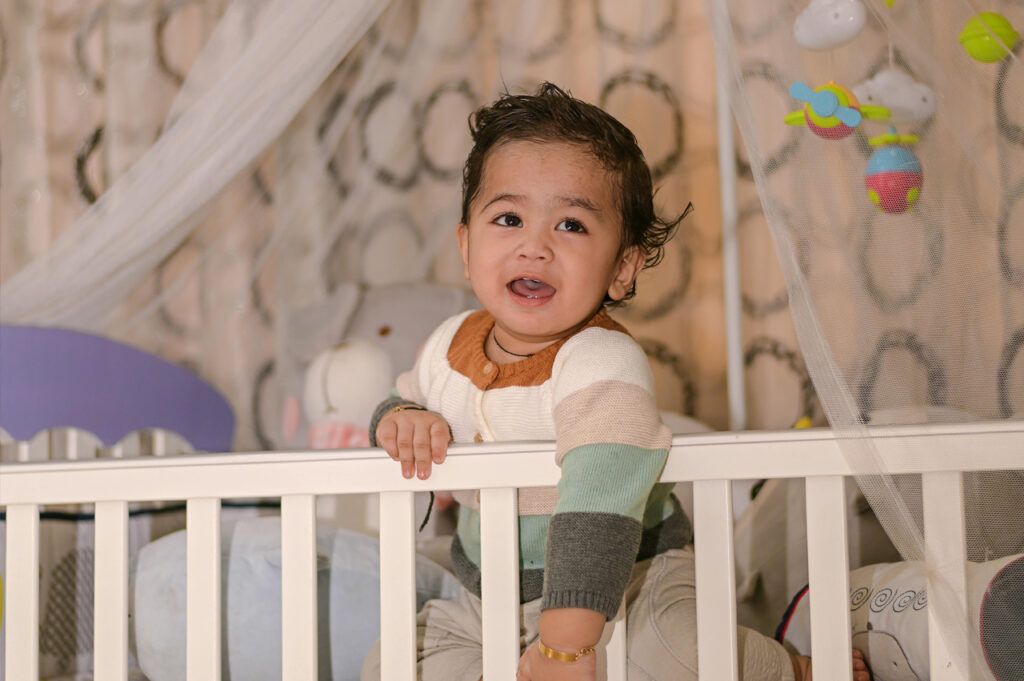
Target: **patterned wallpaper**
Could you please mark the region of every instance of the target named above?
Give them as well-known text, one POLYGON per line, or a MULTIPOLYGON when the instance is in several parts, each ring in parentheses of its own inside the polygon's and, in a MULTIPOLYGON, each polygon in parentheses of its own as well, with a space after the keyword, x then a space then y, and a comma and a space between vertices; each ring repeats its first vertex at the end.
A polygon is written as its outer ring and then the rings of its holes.
MULTIPOLYGON (((636 131, 658 188, 656 203, 663 215, 677 215, 689 200, 695 204, 658 268, 642 274, 634 304, 616 313, 645 347, 654 367, 661 407, 696 417, 716 428, 728 428, 712 41, 700 0, 648 0, 633 7, 605 0, 505 3, 472 1, 446 37, 430 49, 429 70, 417 64, 431 1, 397 3, 336 70, 274 148, 195 217, 195 229, 122 305, 109 333, 192 369, 226 394, 238 413, 238 449, 292 445, 282 433, 282 407, 302 368, 293 352, 290 373, 284 376, 282 342, 295 311, 330 301, 346 285, 370 289, 414 281, 464 287, 453 236, 462 161, 469 147, 464 118, 503 89, 528 89, 548 79, 607 109, 636 131), (537 30, 521 33, 505 28, 533 19, 537 30), (420 66, 425 72, 410 86, 408 73, 420 66)), ((5 280, 40 252, 155 141, 174 96, 226 3, 200 0, 18 1, 0 11, 0 209, 0 278, 5 280)), ((789 320, 786 295, 767 225, 752 191, 746 191, 740 215, 744 341, 750 427, 786 428, 805 414, 824 422, 789 320)), ((330 344, 344 329, 321 330, 330 344)))

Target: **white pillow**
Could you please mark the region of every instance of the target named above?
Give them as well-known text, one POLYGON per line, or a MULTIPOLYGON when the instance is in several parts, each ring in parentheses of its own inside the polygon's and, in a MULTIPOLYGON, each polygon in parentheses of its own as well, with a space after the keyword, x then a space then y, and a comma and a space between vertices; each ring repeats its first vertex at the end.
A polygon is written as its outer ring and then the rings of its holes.
MULTIPOLYGON (((261 517, 223 524, 222 533, 222 628, 226 636, 222 656, 224 681, 281 680, 281 594, 280 517, 261 517)), ((377 539, 319 521, 317 531, 319 642, 320 678, 341 681, 358 680, 363 657, 379 635, 379 548, 377 539)), ((151 681, 185 681, 185 532, 180 530, 144 546, 132 566, 130 616, 134 648, 141 669, 151 681)), ((430 598, 454 598, 461 586, 453 575, 428 559, 417 555, 416 568, 417 608, 430 598)))
MULTIPOLYGON (((853 646, 862 651, 876 681, 911 681, 930 678, 928 631, 929 594, 925 564, 918 560, 865 566, 851 571, 849 600, 853 646)), ((982 652, 986 666, 974 677, 980 681, 1010 681, 1021 678, 1024 670, 1024 638, 1020 634, 1024 625, 1024 604, 1020 596, 1024 587, 1024 555, 1012 555, 981 563, 969 562, 967 566, 967 600, 969 612, 971 646, 982 652)), ((806 589, 796 594, 777 631, 777 636, 783 644, 805 655, 811 655, 809 606, 806 589)), ((941 609, 946 618, 950 616, 948 606, 941 609)), ((949 594, 935 600, 948 603, 949 594)))

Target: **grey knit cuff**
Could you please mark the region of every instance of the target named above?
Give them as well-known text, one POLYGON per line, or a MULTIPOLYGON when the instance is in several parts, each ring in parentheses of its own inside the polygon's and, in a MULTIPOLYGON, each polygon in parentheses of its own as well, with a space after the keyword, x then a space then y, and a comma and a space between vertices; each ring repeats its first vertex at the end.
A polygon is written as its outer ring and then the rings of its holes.
POLYGON ((616 615, 625 591, 640 543, 641 523, 631 518, 613 513, 567 512, 552 515, 548 531, 542 608, 583 607, 600 612, 610 619, 616 615))
POLYGON ((369 437, 370 445, 374 447, 378 446, 376 440, 376 432, 377 426, 381 418, 390 410, 398 406, 407 405, 423 406, 400 397, 389 397, 380 403, 376 408, 371 419, 369 427, 369 437))
MULTIPOLYGON (((460 537, 456 534, 452 542, 450 553, 450 557, 455 575, 463 586, 477 597, 481 598, 481 568, 468 557, 461 543, 460 537)), ((543 568, 522 568, 519 574, 520 596, 520 603, 525 603, 542 598, 544 572, 543 568)))

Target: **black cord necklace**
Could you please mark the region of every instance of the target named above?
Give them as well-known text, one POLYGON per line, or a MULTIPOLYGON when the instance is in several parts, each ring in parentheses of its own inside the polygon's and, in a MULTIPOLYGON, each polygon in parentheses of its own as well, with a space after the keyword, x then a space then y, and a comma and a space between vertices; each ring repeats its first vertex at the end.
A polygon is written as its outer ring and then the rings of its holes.
POLYGON ((509 355, 521 358, 527 358, 532 357, 535 353, 524 354, 512 352, 503 347, 497 339, 496 334, 492 327, 491 336, 498 348, 505 353, 509 355))

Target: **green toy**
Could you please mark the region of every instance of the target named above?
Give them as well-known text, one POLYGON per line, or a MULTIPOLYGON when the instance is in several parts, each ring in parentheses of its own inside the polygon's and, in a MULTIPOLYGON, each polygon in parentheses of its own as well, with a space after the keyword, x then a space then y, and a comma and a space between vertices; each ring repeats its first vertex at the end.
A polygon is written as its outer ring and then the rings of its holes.
POLYGON ((987 63, 998 62, 1007 56, 1020 37, 1019 33, 1002 14, 994 12, 983 12, 969 19, 959 36, 959 41, 970 56, 979 61, 987 63))

